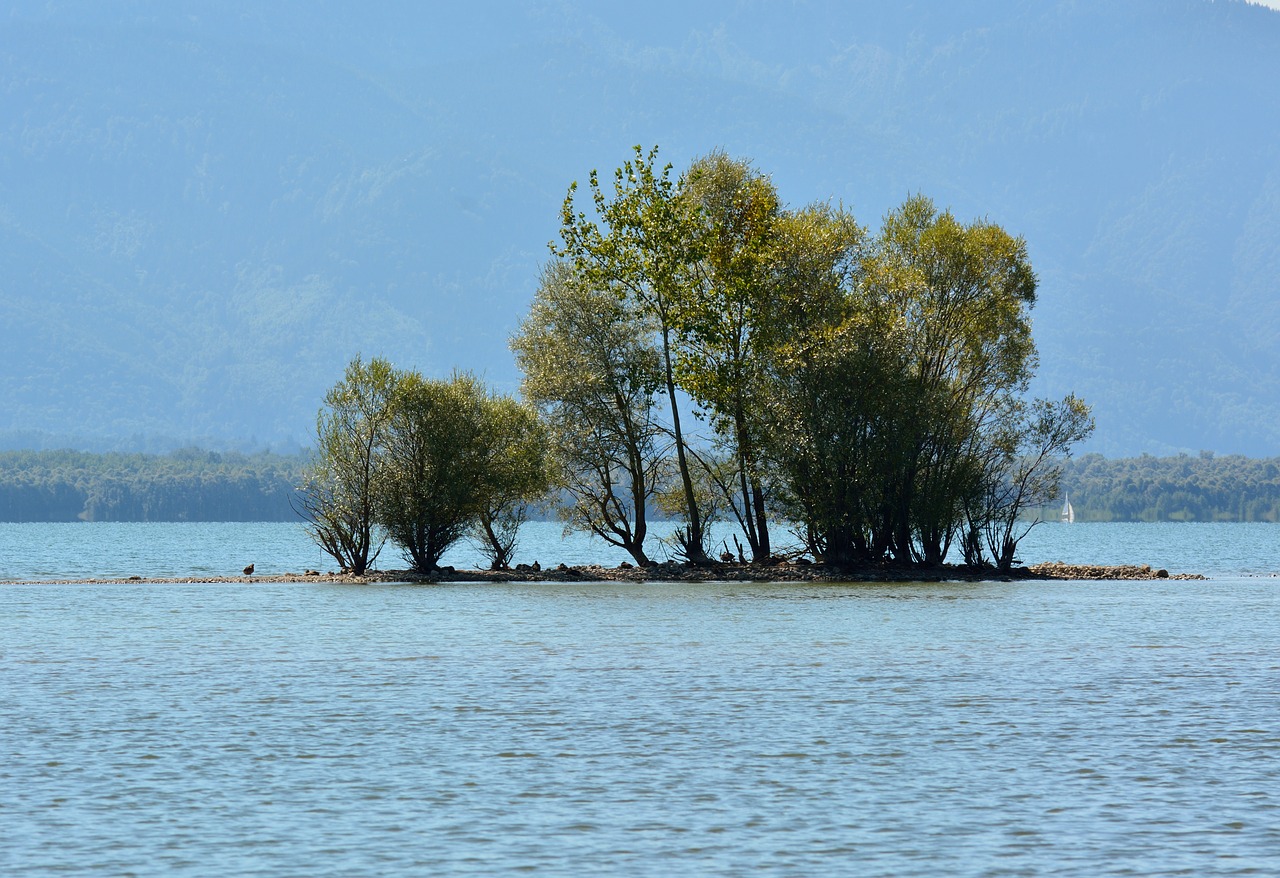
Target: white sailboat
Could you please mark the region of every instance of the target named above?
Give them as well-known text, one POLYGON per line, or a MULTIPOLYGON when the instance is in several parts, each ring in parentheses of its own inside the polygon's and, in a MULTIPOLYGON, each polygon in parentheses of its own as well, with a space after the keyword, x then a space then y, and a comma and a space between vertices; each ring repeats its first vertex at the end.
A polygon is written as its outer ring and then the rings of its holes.
POLYGON ((1064 505, 1061 512, 1060 521, 1063 523, 1073 523, 1075 519, 1075 515, 1074 510, 1070 502, 1068 493, 1064 498, 1064 505))

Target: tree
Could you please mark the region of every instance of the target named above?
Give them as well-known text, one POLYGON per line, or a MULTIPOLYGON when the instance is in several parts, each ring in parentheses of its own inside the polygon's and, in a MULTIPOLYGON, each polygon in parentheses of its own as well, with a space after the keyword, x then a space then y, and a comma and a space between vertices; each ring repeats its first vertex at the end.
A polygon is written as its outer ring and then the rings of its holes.
MULTIPOLYGON (((1038 426, 1016 420, 1036 361, 1029 316, 1037 286, 1023 240, 982 219, 964 224, 919 195, 888 214, 872 240, 843 209, 820 204, 795 212, 782 209, 772 183, 748 164, 715 152, 698 160, 676 183, 656 162, 656 150, 637 153, 615 172, 612 191, 606 193, 594 171, 589 179, 594 215, 575 210, 575 183, 562 207, 561 246, 551 249, 566 262, 577 286, 617 300, 635 338, 651 332, 668 404, 679 488, 662 492, 664 508, 678 497, 688 525, 678 532, 687 558, 706 560, 703 528, 714 504, 726 499, 759 560, 769 552, 768 502, 804 525, 811 550, 835 564, 888 560, 937 565, 992 491, 992 481, 1020 443, 1036 441, 1038 426), (689 394, 716 432, 716 446, 694 448, 686 441, 677 389, 689 394)), ((558 433, 581 457, 566 472, 592 473, 588 483, 609 488, 600 497, 618 498, 610 487, 623 466, 602 420, 573 412, 556 392, 558 433)), ((962 532, 967 555, 982 552, 973 526, 962 532)), ((609 309, 597 300, 579 312, 602 315, 609 309)), ((610 362, 598 374, 617 374, 610 362)))
POLYGON ((690 234, 692 201, 678 197, 678 185, 670 177, 671 165, 657 167, 657 147, 646 153, 636 145, 634 158, 615 170, 612 197, 606 195, 594 170, 590 173, 589 184, 597 220, 574 208, 575 185, 571 186, 562 208, 561 246, 552 245, 553 254, 570 261, 588 284, 636 303, 651 319, 658 338, 663 380, 669 404, 670 424, 685 503, 687 541, 682 550, 692 562, 706 563, 705 536, 686 448, 674 371, 674 337, 678 321, 676 310, 700 257, 695 236, 690 234))
POLYGON ((418 573, 428 573, 435 569, 443 553, 464 534, 490 501, 485 415, 486 391, 477 379, 469 375, 456 375, 449 381, 426 380, 416 373, 407 373, 399 383, 385 440, 385 463, 378 491, 378 519, 418 573))
POLYGON ((482 552, 488 557, 492 569, 507 569, 513 557, 520 527, 528 517, 529 501, 543 497, 551 488, 551 471, 550 438, 535 409, 510 397, 490 394, 484 401, 482 407, 481 454, 483 458, 484 483, 479 489, 483 499, 473 529, 482 552))
POLYGON ((836 326, 816 327, 774 350, 771 369, 774 390, 769 403, 769 455, 781 477, 779 500, 788 518, 804 524, 809 550, 835 567, 882 559, 889 549, 891 529, 886 514, 902 446, 897 403, 903 392, 902 326, 886 311, 856 311, 850 302, 850 314, 836 326))
POLYGON ((377 529, 377 488, 382 478, 383 460, 382 451, 400 377, 388 362, 375 357, 366 365, 359 356, 349 364, 342 380, 327 393, 317 419, 317 446, 315 459, 304 476, 296 507, 314 541, 345 570, 361 576, 376 559, 385 539, 377 529))
POLYGON ((680 290, 672 310, 680 341, 675 361, 678 384, 709 412, 711 424, 725 446, 734 471, 725 473, 722 463, 703 472, 720 489, 744 533, 756 562, 765 561, 771 554, 761 451, 759 407, 762 403, 760 323, 772 319, 775 286, 769 282, 782 212, 776 190, 770 181, 744 161, 736 161, 717 151, 695 161, 682 180, 680 196, 692 203, 690 230, 700 260, 694 265, 693 284, 680 290))
POLYGON ((388 536, 400 547, 415 571, 426 573, 435 569, 443 553, 472 526, 494 539, 489 545, 500 553, 493 563, 505 566, 514 546, 514 533, 524 516, 523 502, 544 495, 547 485, 545 439, 533 410, 505 397, 493 395, 474 376, 459 374, 447 381, 424 379, 418 372, 400 372, 376 357, 367 366, 358 358, 349 365, 343 380, 328 392, 318 418, 318 450, 302 486, 298 508, 316 542, 348 571, 364 574, 388 536))
POLYGON ((975 558, 971 542, 976 542, 978 532, 982 532, 998 568, 1003 571, 1011 569, 1018 544, 1041 520, 1037 514, 1030 522, 1024 521, 1024 512, 1055 500, 1059 496, 1062 471, 1074 445, 1088 438, 1096 427, 1089 408, 1072 394, 1055 403, 1038 399, 1026 408, 1020 408, 1018 419, 999 441, 991 444, 993 452, 985 479, 984 503, 969 518, 969 541, 966 545, 966 562, 981 563, 980 551, 975 558))
POLYGON ((785 215, 778 220, 778 256, 774 261, 778 287, 762 348, 766 351, 770 457, 782 478, 781 500, 788 515, 805 524, 811 549, 836 564, 892 559, 929 565, 941 562, 970 509, 986 491, 989 467, 1035 364, 1028 311, 1034 302, 1035 284, 1023 243, 987 221, 964 225, 917 196, 887 216, 879 234, 865 248, 855 222, 830 208, 785 215))
POLYGON ((864 295, 889 305, 906 323, 910 374, 916 388, 902 414, 908 433, 906 469, 897 480, 895 556, 933 564, 941 561, 962 517, 966 499, 981 491, 983 443, 991 430, 1014 409, 1036 365, 1029 310, 1035 301, 1036 279, 1027 258, 1025 242, 986 220, 961 225, 948 211, 939 212, 929 199, 916 195, 887 216, 863 271, 864 295))
POLYGON ((524 376, 523 394, 543 411, 552 440, 558 484, 573 501, 564 512, 569 525, 595 534, 630 553, 639 565, 650 563, 644 548, 647 531, 647 504, 656 491, 663 472, 659 427, 654 418, 654 395, 663 382, 661 357, 652 342, 655 333, 652 318, 639 310, 634 301, 599 286, 569 261, 555 261, 545 268, 531 309, 511 343, 524 376))
POLYGON ((760 433, 768 461, 777 473, 777 501, 787 518, 803 524, 810 551, 835 565, 871 560, 877 552, 868 539, 876 509, 883 447, 888 443, 886 403, 898 374, 896 353, 901 329, 886 308, 872 309, 855 295, 866 234, 845 210, 820 203, 779 217, 770 268, 771 308, 757 326, 755 344, 759 352, 760 398, 764 427, 760 433))

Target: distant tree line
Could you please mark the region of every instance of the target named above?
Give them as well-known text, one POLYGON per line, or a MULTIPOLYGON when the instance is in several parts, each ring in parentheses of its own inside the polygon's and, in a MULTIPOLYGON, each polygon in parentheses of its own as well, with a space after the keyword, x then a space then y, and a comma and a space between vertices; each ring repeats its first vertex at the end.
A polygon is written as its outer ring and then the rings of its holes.
MULTIPOLYGON (((0 451, 0 521, 284 521, 298 518, 291 507, 312 458, 299 456, 222 454, 190 448, 164 455, 54 451, 0 451)), ((1206 454, 1108 459, 1094 453, 1064 462, 1060 487, 1068 492, 1079 521, 1215 521, 1280 522, 1280 457, 1265 459, 1206 454)), ((1061 497, 1028 513, 1056 520, 1061 497)), ((571 505, 573 495, 556 492, 545 502, 571 505)), ((648 514, 666 515, 660 508, 650 506, 648 514)), ((528 517, 542 517, 543 510, 533 509, 528 517)))
POLYGON ((738 558, 766 564, 774 558, 773 526, 781 519, 799 527, 811 556, 837 566, 871 563, 938 564, 958 542, 968 564, 1008 567, 1029 525, 1022 513, 1056 497, 1063 460, 1094 427, 1088 407, 1071 395, 1057 402, 1023 398, 1037 361, 1029 320, 1037 285, 1023 241, 984 219, 963 223, 922 196, 911 197, 870 234, 844 208, 819 203, 794 211, 783 206, 771 181, 748 163, 716 152, 697 160, 678 178, 638 146, 606 186, 591 172, 588 208, 579 206, 575 183, 563 204, 560 233, 529 313, 512 342, 524 379, 524 402, 493 396, 466 375, 443 383, 357 359, 327 397, 317 422, 318 452, 301 507, 317 542, 349 570, 362 571, 389 537, 417 570, 429 572, 450 540, 557 488, 567 526, 595 534, 648 565, 647 528, 651 502, 679 520, 673 553, 695 565, 713 562, 708 526, 719 518, 739 525, 738 558), (528 448, 546 451, 546 475, 517 485, 512 474, 538 472, 528 448), (451 495, 466 484, 466 502, 451 495))
POLYGON ((1199 456, 1183 455, 1171 457, 1140 456, 1135 458, 1109 459, 1093 453, 1068 462, 1062 472, 1062 486, 1069 494, 1078 521, 1201 521, 1280 522, 1280 458, 1257 459, 1240 456, 1217 456, 1203 451, 1199 456))
POLYGON ((69 451, 0 451, 0 521, 274 521, 297 520, 291 504, 305 465, 304 458, 271 454, 227 454, 187 449, 164 455, 111 453, 97 454, 69 451))

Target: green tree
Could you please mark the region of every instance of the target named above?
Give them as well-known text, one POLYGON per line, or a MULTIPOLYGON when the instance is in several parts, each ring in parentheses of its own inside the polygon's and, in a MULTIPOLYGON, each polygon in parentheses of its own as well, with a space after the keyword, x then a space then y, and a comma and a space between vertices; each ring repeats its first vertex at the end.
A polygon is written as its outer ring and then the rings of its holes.
POLYGON ((854 310, 851 302, 849 315, 837 325, 815 327, 773 350, 771 369, 774 389, 769 401, 769 455, 780 475, 779 502, 790 520, 803 523, 810 551, 836 567, 881 559, 889 549, 891 528, 886 516, 902 442, 898 405, 904 382, 901 325, 886 311, 854 310))
POLYGON ((940 563, 962 517, 966 500, 982 490, 984 437, 1012 412, 1036 365, 1029 312, 1035 301, 1036 279, 1027 258, 1025 241, 984 220, 963 224, 922 196, 914 196, 887 216, 862 274, 865 295, 890 307, 905 321, 911 376, 915 386, 902 413, 909 437, 905 470, 897 480, 895 555, 929 564, 940 563))
POLYGON ((378 489, 378 519, 416 572, 433 572, 445 551, 466 533, 488 504, 489 473, 488 446, 492 439, 486 435, 486 392, 481 382, 469 375, 456 375, 449 381, 428 380, 413 372, 403 375, 396 390, 392 416, 385 432, 385 460, 378 489))
POLYGON ((881 232, 866 245, 852 219, 828 207, 783 216, 778 224, 777 292, 764 345, 769 387, 769 453, 782 478, 781 502, 789 515, 805 524, 812 549, 834 564, 889 558, 924 564, 940 563, 970 509, 984 493, 993 443, 1001 441, 1036 361, 1027 312, 1034 301, 1035 279, 1026 260, 1025 244, 988 222, 963 225, 918 196, 887 216, 881 232))
POLYGON ((875 559, 878 551, 871 540, 886 449, 892 448, 891 423, 893 392, 901 372, 901 327, 886 307, 875 308, 856 295, 866 233, 844 209, 819 203, 779 217, 770 270, 771 306, 756 328, 764 428, 760 433, 768 461, 777 474, 777 502, 787 518, 803 524, 810 550, 834 565, 875 559))
POLYGON ((588 180, 596 216, 595 220, 575 208, 576 183, 571 187, 562 207, 561 246, 552 245, 553 254, 571 261, 589 285, 637 303, 652 320, 657 336, 678 470, 685 502, 687 525, 684 553, 693 562, 707 562, 703 522, 696 496, 683 429, 674 368, 679 303, 694 282, 693 273, 701 257, 696 236, 691 235, 693 202, 680 197, 678 183, 671 179, 671 166, 657 167, 657 147, 646 153, 637 145, 634 157, 615 171, 611 197, 606 192, 593 169, 588 180))
POLYGON ((663 382, 661 357, 653 342, 655 331, 651 316, 639 310, 635 301, 598 285, 569 261, 556 261, 545 268, 531 309, 511 343, 524 377, 523 394, 543 412, 553 443, 557 484, 573 501, 564 513, 570 527, 585 530, 630 553, 639 565, 650 563, 644 548, 647 531, 647 506, 662 479, 661 431, 654 417, 654 396, 663 382))
POLYGON ((544 497, 550 489, 552 476, 549 434, 533 407, 506 396, 490 395, 482 404, 481 454, 483 458, 484 484, 479 488, 484 499, 472 528, 476 541, 489 560, 492 569, 507 569, 513 557, 520 528, 528 517, 530 502, 544 497))
POLYGON ((377 525, 377 488, 382 479, 383 448, 400 377, 388 362, 375 357, 366 365, 359 356, 349 364, 342 380, 327 393, 317 419, 317 445, 315 459, 304 475, 296 507, 314 541, 345 570, 361 576, 376 559, 385 540, 377 525))
POLYGON ((694 266, 691 285, 680 290, 671 312, 680 338, 674 362, 679 385, 709 413, 711 424, 728 453, 712 467, 703 467, 703 474, 723 495, 743 531, 755 561, 765 561, 771 554, 760 432, 761 379, 760 324, 771 319, 776 288, 771 279, 782 209, 774 185, 746 162, 732 159, 720 151, 696 160, 682 179, 681 196, 692 203, 690 230, 701 258, 694 266), (732 473, 724 470, 724 461, 733 461, 732 473))
POLYGON ((973 546, 978 531, 982 532, 998 568, 1004 571, 1011 569, 1019 542, 1042 520, 1037 514, 1029 522, 1023 517, 1027 511, 1044 505, 1059 497, 1062 473, 1073 446, 1092 435, 1095 424, 1088 406, 1072 394, 1059 401, 1036 400, 1028 407, 1020 407, 1018 417, 1001 439, 991 443, 990 465, 985 476, 984 500, 977 513, 969 516, 969 536, 966 543, 966 562, 979 563, 982 557, 974 557, 973 546))
POLYGON ((508 398, 492 394, 473 376, 460 374, 447 381, 427 380, 416 372, 401 372, 376 357, 367 366, 358 358, 349 365, 343 380, 330 390, 318 417, 318 447, 300 493, 299 508, 315 541, 348 571, 364 574, 389 536, 417 572, 432 572, 445 551, 472 527, 493 540, 485 544, 500 553, 490 558, 501 567, 509 560, 518 526, 525 519, 524 503, 546 493, 548 476, 544 435, 533 410, 508 398))

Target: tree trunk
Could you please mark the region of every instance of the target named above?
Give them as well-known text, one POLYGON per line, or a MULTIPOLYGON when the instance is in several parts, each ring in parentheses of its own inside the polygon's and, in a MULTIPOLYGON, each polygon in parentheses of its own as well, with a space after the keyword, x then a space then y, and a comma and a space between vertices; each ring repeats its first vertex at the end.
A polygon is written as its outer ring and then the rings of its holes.
POLYGON ((677 454, 677 458, 686 502, 688 522, 688 544, 685 548, 689 561, 699 564, 710 563, 705 552, 705 543, 701 518, 697 504, 682 434, 670 354, 669 329, 664 326, 662 330, 664 366, 666 387, 671 407, 672 425, 677 454))
POLYGON ((643 461, 639 450, 633 446, 629 451, 632 463, 632 502, 634 513, 634 525, 632 529, 632 539, 624 548, 630 553, 637 564, 643 567, 650 566, 651 562, 644 551, 643 545, 647 534, 647 514, 646 503, 647 497, 644 482, 643 461))
POLYGON ((735 414, 735 429, 744 506, 744 519, 747 524, 746 532, 751 549, 753 563, 764 563, 772 555, 763 492, 756 473, 754 449, 745 422, 745 417, 740 403, 735 414))
POLYGON ((753 479, 752 488, 755 504, 755 511, 757 518, 757 531, 760 542, 759 552, 756 560, 764 561, 772 556, 771 541, 768 526, 767 513, 765 506, 763 491, 758 481, 753 479))

